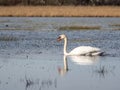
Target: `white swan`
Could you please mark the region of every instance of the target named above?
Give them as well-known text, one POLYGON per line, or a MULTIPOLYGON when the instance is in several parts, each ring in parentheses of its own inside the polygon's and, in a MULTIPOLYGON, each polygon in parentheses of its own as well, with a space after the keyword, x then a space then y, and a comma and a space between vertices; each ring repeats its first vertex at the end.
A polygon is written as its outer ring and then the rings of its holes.
POLYGON ((67 39, 66 35, 63 34, 61 35, 57 38, 57 41, 62 41, 60 40, 64 39, 64 55, 77 55, 90 56, 98 56, 96 55, 100 56, 103 55, 104 52, 100 52, 102 51, 98 48, 89 46, 82 46, 74 48, 71 52, 67 53, 67 39))

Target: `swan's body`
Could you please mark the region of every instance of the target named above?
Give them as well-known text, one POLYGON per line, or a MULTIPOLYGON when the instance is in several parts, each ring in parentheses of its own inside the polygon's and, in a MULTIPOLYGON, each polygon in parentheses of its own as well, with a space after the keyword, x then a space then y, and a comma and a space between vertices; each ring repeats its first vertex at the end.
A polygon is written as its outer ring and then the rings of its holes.
POLYGON ((101 53, 100 49, 98 48, 87 46, 79 46, 81 47, 77 47, 70 52, 69 55, 83 55, 92 56, 90 55, 94 56, 92 55, 97 55, 101 53))
POLYGON ((77 55, 90 56, 102 55, 104 53, 102 52, 101 51, 99 48, 88 46, 81 46, 74 48, 71 52, 67 53, 67 37, 63 34, 59 36, 57 40, 60 41, 63 39, 64 39, 64 55, 77 55))

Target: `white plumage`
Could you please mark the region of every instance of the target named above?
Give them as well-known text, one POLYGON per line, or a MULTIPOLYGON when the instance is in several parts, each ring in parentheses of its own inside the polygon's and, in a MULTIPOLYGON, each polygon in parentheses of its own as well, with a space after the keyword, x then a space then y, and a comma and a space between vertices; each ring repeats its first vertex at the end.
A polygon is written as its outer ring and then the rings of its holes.
POLYGON ((71 52, 67 53, 67 37, 63 34, 59 36, 57 40, 60 41, 63 39, 64 39, 64 55, 77 55, 90 56, 102 55, 104 53, 102 52, 101 51, 99 48, 88 46, 81 46, 74 48, 71 52))
POLYGON ((77 47, 70 52, 69 54, 74 55, 94 55, 98 53, 100 53, 100 49, 98 48, 87 46, 79 46, 81 47, 77 47))

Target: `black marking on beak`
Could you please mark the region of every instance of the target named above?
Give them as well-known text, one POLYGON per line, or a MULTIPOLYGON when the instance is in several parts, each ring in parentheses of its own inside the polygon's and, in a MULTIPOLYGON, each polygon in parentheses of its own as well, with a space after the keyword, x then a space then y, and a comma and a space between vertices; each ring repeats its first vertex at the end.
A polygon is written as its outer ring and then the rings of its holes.
POLYGON ((59 38, 58 36, 57 41, 61 41, 62 40, 60 36, 59 38))

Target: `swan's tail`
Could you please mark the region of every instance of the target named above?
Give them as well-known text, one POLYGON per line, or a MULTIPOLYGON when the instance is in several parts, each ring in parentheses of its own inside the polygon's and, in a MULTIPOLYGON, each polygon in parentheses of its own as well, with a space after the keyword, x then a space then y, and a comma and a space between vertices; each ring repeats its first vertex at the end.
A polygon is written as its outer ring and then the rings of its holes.
POLYGON ((106 55, 105 52, 94 52, 86 54, 86 56, 105 56, 106 55))
POLYGON ((105 56, 107 54, 104 52, 100 52, 96 53, 98 56, 105 56))

